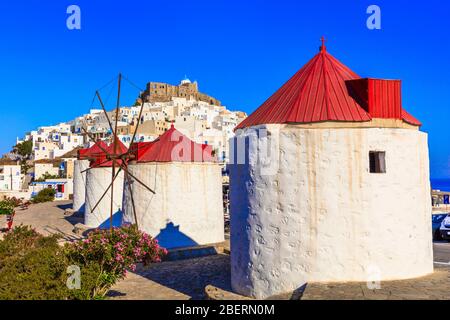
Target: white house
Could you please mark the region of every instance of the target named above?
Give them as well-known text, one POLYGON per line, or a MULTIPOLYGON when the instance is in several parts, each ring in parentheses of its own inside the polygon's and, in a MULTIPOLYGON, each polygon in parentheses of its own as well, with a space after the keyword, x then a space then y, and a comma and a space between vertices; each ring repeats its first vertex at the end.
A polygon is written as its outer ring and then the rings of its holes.
POLYGON ((21 167, 16 162, 12 161, 6 161, 0 160, 0 191, 17 191, 21 190, 23 176, 21 173, 21 167))
POLYGON ((34 179, 40 179, 44 177, 47 173, 47 175, 58 176, 60 172, 60 162, 62 161, 54 160, 48 160, 43 159, 35 161, 34 166, 34 179))

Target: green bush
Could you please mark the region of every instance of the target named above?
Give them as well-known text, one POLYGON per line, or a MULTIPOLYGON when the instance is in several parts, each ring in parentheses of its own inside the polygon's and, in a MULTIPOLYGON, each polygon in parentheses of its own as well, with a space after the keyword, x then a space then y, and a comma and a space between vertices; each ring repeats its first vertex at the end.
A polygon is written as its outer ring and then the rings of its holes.
POLYGON ((30 248, 26 250, 20 255, 15 255, 7 259, 0 271, 0 300, 30 300, 67 299, 68 295, 68 289, 65 285, 66 271, 66 265, 63 250, 57 242, 56 237, 42 238, 30 248))
POLYGON ((158 246, 157 241, 133 227, 116 228, 111 231, 107 230, 99 230, 90 234, 87 239, 71 243, 67 243, 63 246, 58 244, 58 236, 44 236, 29 227, 20 225, 16 227, 5 235, 4 239, 0 241, 0 300, 11 299, 15 300, 22 299, 32 300, 37 299, 65 300, 70 299, 103 299, 110 287, 125 276, 127 268, 133 270, 137 262, 159 262, 166 251, 158 246), (81 273, 81 289, 69 289, 66 284, 68 277, 68 266, 79 266, 81 273))
POLYGON ((58 175, 53 175, 47 172, 45 172, 40 178, 33 180, 36 182, 43 182, 47 180, 48 179, 59 179, 62 177, 58 175))
POLYGON ((65 266, 63 251, 57 241, 59 237, 55 235, 47 237, 42 236, 29 226, 16 226, 11 232, 8 232, 0 243, 0 300, 21 299, 63 299, 67 294, 64 284, 65 266))
POLYGON ((37 203, 50 202, 54 200, 55 199, 56 191, 52 188, 46 188, 42 190, 38 192, 38 193, 32 200, 33 203, 37 203))
POLYGON ((0 241, 0 270, 1 270, 9 258, 20 256, 40 242, 38 240, 43 237, 33 229, 27 226, 19 225, 21 226, 16 226, 13 230, 7 233, 2 241, 0 241))
POLYGON ((14 204, 9 201, 5 200, 1 201, 0 202, 0 215, 12 215, 14 212, 15 207, 14 204))
POLYGON ((3 200, 9 203, 15 207, 16 207, 20 206, 23 202, 22 200, 15 197, 7 197, 3 200))

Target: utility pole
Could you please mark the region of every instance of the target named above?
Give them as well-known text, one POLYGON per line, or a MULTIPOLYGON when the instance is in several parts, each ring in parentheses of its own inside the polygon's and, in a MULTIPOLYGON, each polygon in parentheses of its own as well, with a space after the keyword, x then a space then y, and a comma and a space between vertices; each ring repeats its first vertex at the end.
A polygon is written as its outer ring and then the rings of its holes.
POLYGON ((10 176, 11 188, 11 192, 13 189, 13 179, 12 168, 10 168, 10 176))

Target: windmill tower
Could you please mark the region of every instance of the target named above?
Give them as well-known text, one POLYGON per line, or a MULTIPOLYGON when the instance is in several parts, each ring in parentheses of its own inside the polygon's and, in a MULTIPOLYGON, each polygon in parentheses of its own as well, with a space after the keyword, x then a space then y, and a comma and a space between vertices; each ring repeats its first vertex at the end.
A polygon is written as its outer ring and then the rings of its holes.
POLYGON ((398 280, 423 276, 433 271, 433 258, 430 217, 431 211, 427 133, 420 131, 421 123, 403 109, 400 80, 362 78, 327 52, 323 38, 320 51, 256 110, 237 127, 236 136, 230 145, 243 146, 242 155, 249 159, 240 163, 238 158, 230 167, 231 231, 231 276, 233 289, 242 294, 259 298, 263 298, 297 289, 309 282, 366 281, 398 280))

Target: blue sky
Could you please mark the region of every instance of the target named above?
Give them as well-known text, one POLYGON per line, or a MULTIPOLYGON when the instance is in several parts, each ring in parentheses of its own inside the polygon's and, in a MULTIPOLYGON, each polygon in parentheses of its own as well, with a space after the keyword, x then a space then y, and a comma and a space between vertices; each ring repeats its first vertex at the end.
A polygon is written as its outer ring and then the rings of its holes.
MULTIPOLYGON (((450 178, 449 122, 450 118, 450 32, 450 5, 447 0, 409 1, 351 1, 266 1, 262 0, 246 1, 219 0, 123 1, 87 0, 30 1, 0 1, 0 71, 0 90, 1 125, 0 153, 7 152, 15 142, 15 138, 41 125, 49 125, 68 120, 89 111, 94 91, 121 72, 142 88, 150 80, 176 84, 186 75, 192 80, 197 80, 201 90, 218 98, 229 108, 252 112, 318 51, 322 34, 326 36, 328 51, 361 76, 403 79, 403 106, 424 123, 422 130, 429 133, 431 172, 433 178, 450 178), (81 7, 81 30, 67 30, 66 25, 66 9, 71 3, 81 7), (366 26, 366 8, 374 3, 381 8, 381 30, 369 30, 366 26)), ((125 84, 122 104, 132 104, 137 94, 137 89, 125 84)), ((108 106, 114 106, 111 98, 108 106)))

